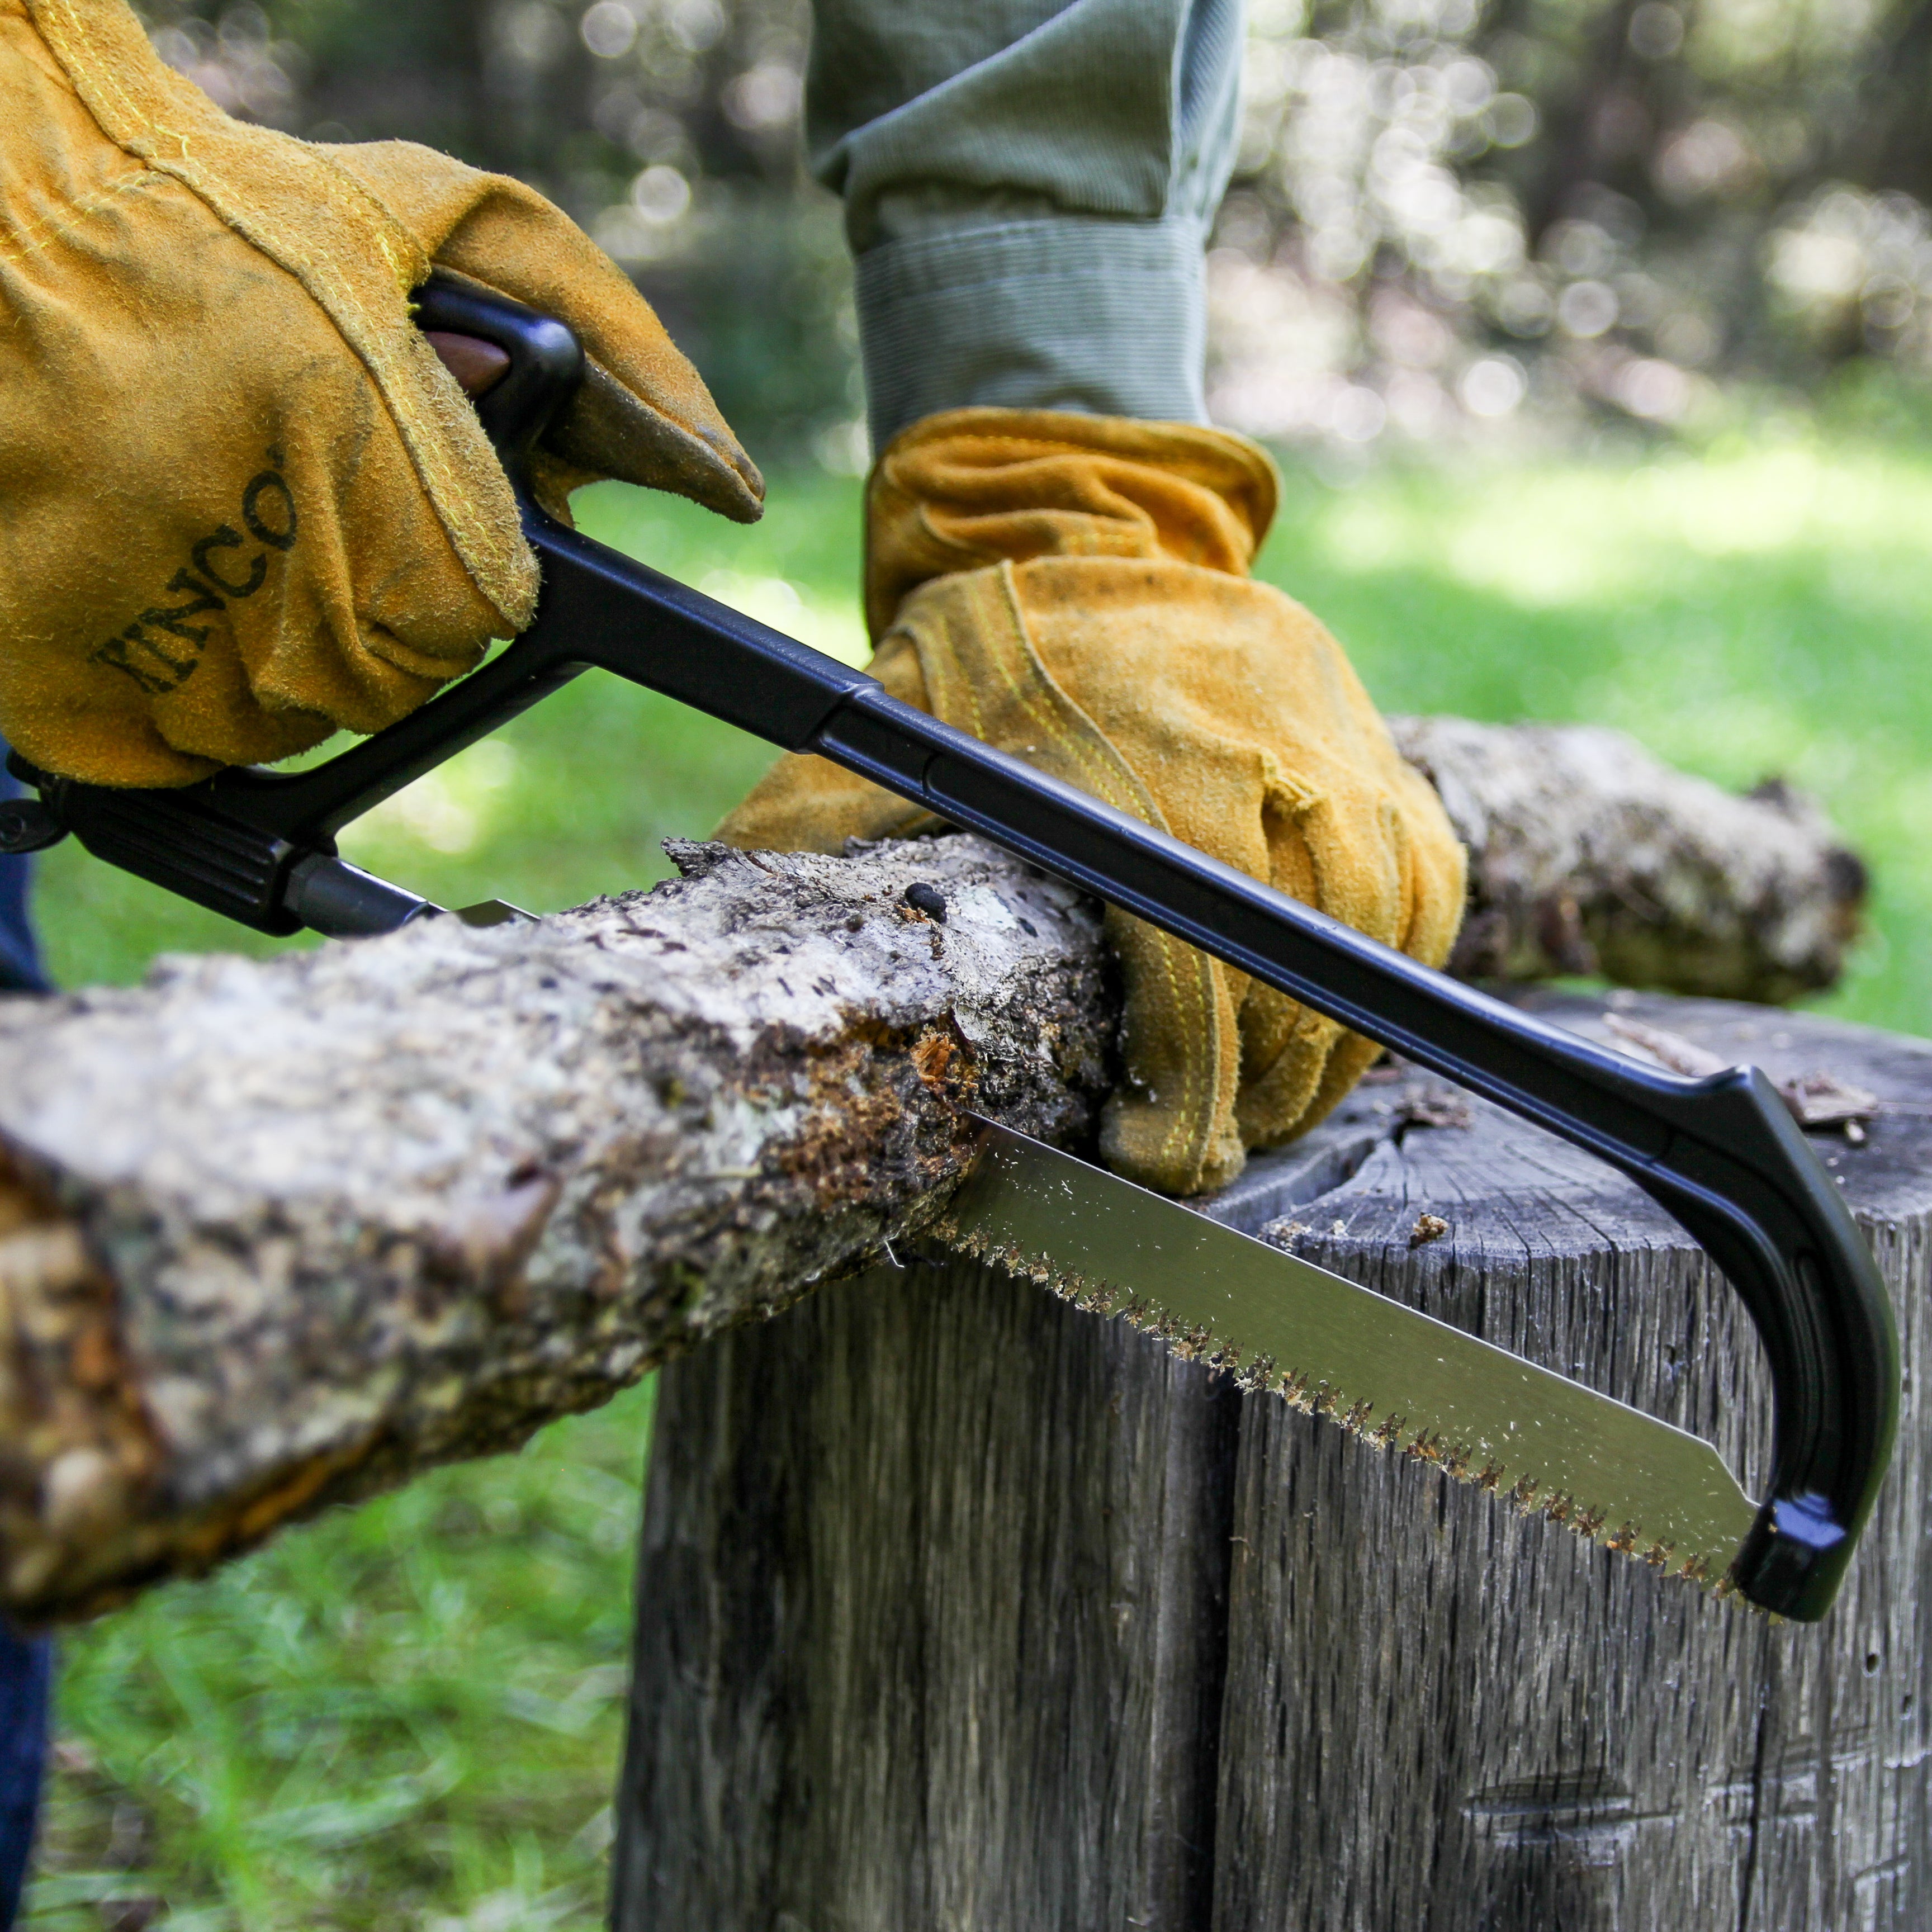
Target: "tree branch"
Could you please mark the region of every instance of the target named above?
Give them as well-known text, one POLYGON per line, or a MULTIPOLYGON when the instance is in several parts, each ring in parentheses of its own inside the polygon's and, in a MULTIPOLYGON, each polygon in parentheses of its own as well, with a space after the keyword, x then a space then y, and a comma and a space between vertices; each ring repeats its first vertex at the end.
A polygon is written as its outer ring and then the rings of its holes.
POLYGON ((1619 984, 1705 996, 1778 1003, 1834 985, 1858 928, 1868 874, 1810 800, 1777 779, 1742 797, 1663 764, 1624 734, 1597 727, 1491 726, 1449 718, 1399 718, 1390 721, 1400 749, 1434 784, 1471 856, 1471 903, 1450 968, 1460 976, 1520 981, 1598 973, 1619 984))
MULTIPOLYGON (((682 879, 532 925, 472 932, 452 920, 258 964, 224 957, 164 962, 142 988, 0 1003, 0 1605, 32 1617, 84 1614, 160 1576, 202 1570, 293 1516, 380 1488, 430 1462, 508 1448, 730 1324, 768 1313, 918 1232, 965 1158, 970 1106, 1052 1140, 1078 1142, 1106 1093, 1117 1004, 1095 908, 974 839, 949 838, 828 859, 674 844, 682 879)), ((1474 843, 1477 897, 1460 962, 1512 976, 1580 968, 1586 944, 1608 968, 1730 992, 1816 981, 1849 920, 1840 851, 1816 817, 1726 796, 1660 767, 1612 735, 1409 721, 1400 731, 1474 843)))

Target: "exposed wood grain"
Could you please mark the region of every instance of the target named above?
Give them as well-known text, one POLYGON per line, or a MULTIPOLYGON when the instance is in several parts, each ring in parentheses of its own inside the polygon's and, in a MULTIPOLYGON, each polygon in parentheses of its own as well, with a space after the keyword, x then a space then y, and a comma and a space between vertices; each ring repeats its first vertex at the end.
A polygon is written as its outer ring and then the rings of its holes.
MULTIPOLYGON (((1244 1851, 1222 1864, 1215 1923, 1366 1926, 1795 1928, 1924 1925, 1932 1906, 1924 1737, 1924 1442, 1912 1390, 1923 1378, 1932 1126, 1922 1114, 1882 1114, 1864 1147, 1820 1137, 1875 1244, 1901 1313, 1909 1378, 1900 1456, 1844 1600, 1821 1630, 1782 1625, 1709 1604, 1540 1522, 1515 1522, 1440 1478, 1348 1456, 1347 1448, 1257 1405, 1244 1428, 1228 1680, 1253 1687, 1223 1724, 1220 1842, 1244 1851), (1286 1808, 1313 1781, 1324 1796, 1312 1816, 1286 1808), (1380 1618, 1387 1642, 1337 1642, 1380 1618), (1337 1832, 1327 1821, 1354 1810, 1369 1828, 1337 1832)), ((1632 1190, 1564 1182, 1579 1157, 1530 1136, 1542 1186, 1492 1150, 1472 1160, 1484 1110, 1470 1132, 1412 1132, 1305 1211, 1302 1251, 1719 1440, 1748 1472, 1764 1458, 1762 1378, 1742 1313, 1670 1224, 1632 1190), (1454 1238, 1411 1254, 1394 1245, 1425 1204, 1450 1220, 1454 1238)), ((1728 1058, 1756 1058, 1777 1077, 1822 1066, 1906 1106, 1932 1100, 1932 1048, 1812 1020, 1693 1004, 1666 1009, 1636 1008, 1728 1058)))
MULTIPOLYGON (((614 1923, 620 1932, 921 1928, 1401 1932, 1823 1932, 1932 1922, 1924 1619, 1925 1442, 1918 1418, 1932 1203, 1932 1118, 1881 1111, 1864 1147, 1822 1136, 1899 1299, 1910 1378, 1899 1460, 1841 1604, 1820 1628, 1773 1625, 1264 1397, 1234 1395, 1132 1330, 962 1265, 860 1276, 665 1372, 640 1573, 637 1702, 622 1804, 614 1923), (1177 1886, 1148 1878, 1164 1815, 1209 1867, 1177 1886), (1150 1650, 1148 1628, 1186 1631, 1178 1651, 1150 1650)), ((1765 1451, 1764 1388, 1748 1322, 1686 1238, 1618 1177, 1432 1081, 1406 1076, 1369 1084, 1309 1144, 1252 1167, 1216 1209, 1372 1285, 1716 1438, 1748 1474, 1765 1451), (1450 1223, 1441 1239, 1409 1245, 1424 1212, 1450 1223)), ((1932 1047, 1760 1010, 1645 1000, 1628 1010, 1779 1076, 1826 1067, 1898 1104, 1932 1104, 1932 1047)))
POLYGON ((1223 1639, 1236 1400, 1192 1364, 1146 1360, 1137 1335, 1089 1326, 1048 1297, 975 1269, 879 1270, 814 1298, 801 1318, 727 1337, 662 1389, 640 1574, 638 1672, 616 1863, 620 1926, 876 1928, 1204 1924, 1211 1877, 1214 1712, 1223 1639))

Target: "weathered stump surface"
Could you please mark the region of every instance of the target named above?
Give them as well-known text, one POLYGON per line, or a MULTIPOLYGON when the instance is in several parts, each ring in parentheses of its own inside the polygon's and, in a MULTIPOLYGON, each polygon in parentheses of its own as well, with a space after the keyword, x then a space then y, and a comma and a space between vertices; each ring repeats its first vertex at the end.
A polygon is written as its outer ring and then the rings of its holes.
MULTIPOLYGON (((1862 1147, 1821 1134, 1898 1300, 1908 1372, 1899 1457, 1843 1600, 1822 1627, 1774 1625, 1262 1396, 1245 1396, 1134 1331, 975 1267, 877 1270, 678 1362, 664 1373, 641 1563, 632 1742, 620 1801, 614 1923, 620 1932, 895 1932, 1117 1927, 1346 1932, 1793 1932, 1932 1923, 1922 1526, 1928 1445, 1917 1417, 1932 1201, 1932 1046, 1760 1009, 1643 999, 1634 1014, 1780 1076, 1825 1068, 1909 1110, 1882 1112, 1862 1147)), ((1390 1293, 1718 1439, 1750 1483, 1763 1463, 1766 1389, 1745 1316, 1686 1237, 1619 1177, 1478 1102, 1444 1105, 1442 1083, 1411 1075, 1369 1083, 1311 1142, 1255 1167, 1217 1210, 1390 1293), (1423 1211, 1450 1222, 1447 1237, 1409 1246, 1423 1211)))

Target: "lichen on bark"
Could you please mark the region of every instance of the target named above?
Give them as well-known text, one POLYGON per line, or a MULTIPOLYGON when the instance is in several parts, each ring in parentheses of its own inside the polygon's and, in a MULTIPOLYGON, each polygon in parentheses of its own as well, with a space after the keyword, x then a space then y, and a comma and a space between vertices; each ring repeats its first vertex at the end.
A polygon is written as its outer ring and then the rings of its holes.
POLYGON ((166 962, 142 988, 0 1006, 0 1141, 13 1165, 13 1228, 0 1235, 0 1600, 29 1616, 88 1610, 158 1575, 200 1570, 296 1514, 377 1488, 428 1462, 513 1446, 544 1420, 598 1402, 673 1353, 786 1304, 919 1232, 969 1156, 974 1108, 1066 1144, 1088 1136, 1106 1084, 1114 1007, 1095 908, 1069 890, 971 840, 953 838, 833 859, 676 844, 680 878, 532 925, 475 931, 443 920, 373 941, 256 963, 221 957, 166 962), (906 902, 916 883, 944 896, 944 922, 906 902))

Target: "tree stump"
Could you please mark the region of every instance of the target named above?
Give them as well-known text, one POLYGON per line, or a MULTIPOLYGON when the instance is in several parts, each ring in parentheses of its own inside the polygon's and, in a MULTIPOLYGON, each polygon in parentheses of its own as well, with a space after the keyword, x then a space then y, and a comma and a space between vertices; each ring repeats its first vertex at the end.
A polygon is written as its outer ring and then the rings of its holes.
MULTIPOLYGON (((694 1352, 663 1372, 640 1560, 635 1678, 615 1858, 616 1932, 1068 1932, 1142 1926, 1173 1932, 1634 1932, 1716 1925, 1748 1932, 1922 1926, 1932 1921, 1932 1754, 1923 1612, 1927 1446, 1916 1424, 1932 1202, 1932 1046, 1762 1008, 1612 995, 1633 1017, 1783 1078, 1823 1070, 1882 1096, 1863 1143, 1820 1134, 1898 1301, 1907 1376, 1898 1457, 1841 1602, 1822 1626, 1785 1625, 1677 1581, 1174 1357, 1138 1332, 976 1266, 878 1269, 694 1352)), ((1256 1163, 1214 1211, 1391 1294, 1714 1439, 1754 1490, 1766 1454, 1766 1384, 1748 1318, 1686 1236, 1618 1175, 1430 1077, 1372 1078, 1308 1142, 1256 1163), (1414 1245, 1425 1212, 1449 1232, 1414 1245)), ((1543 1000, 1561 1023, 1599 1030, 1601 1002, 1543 1000)))

